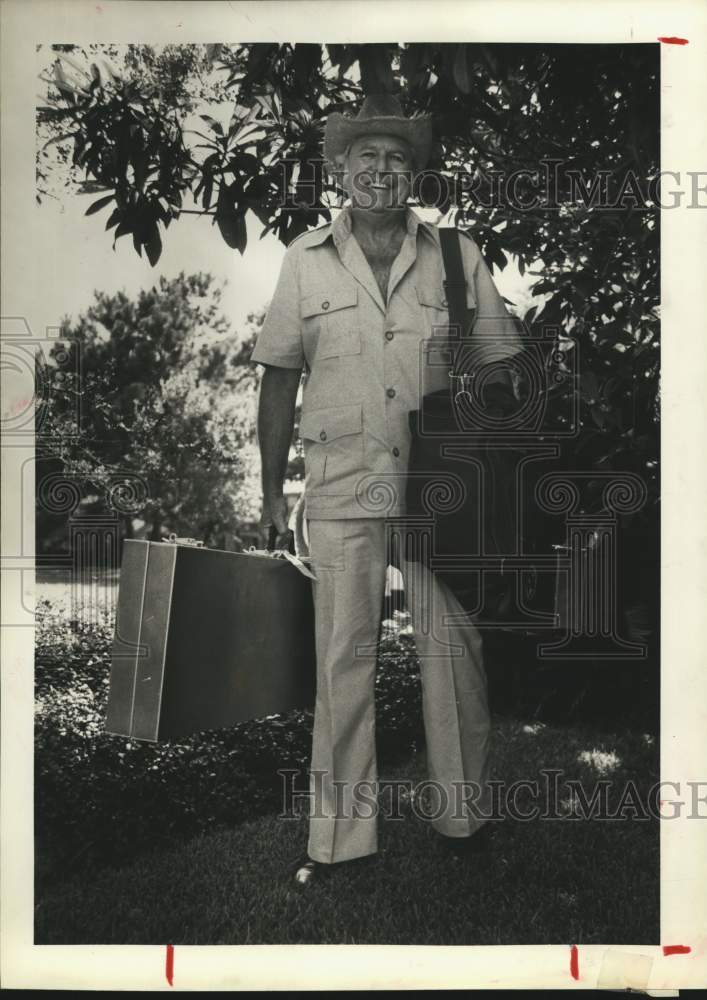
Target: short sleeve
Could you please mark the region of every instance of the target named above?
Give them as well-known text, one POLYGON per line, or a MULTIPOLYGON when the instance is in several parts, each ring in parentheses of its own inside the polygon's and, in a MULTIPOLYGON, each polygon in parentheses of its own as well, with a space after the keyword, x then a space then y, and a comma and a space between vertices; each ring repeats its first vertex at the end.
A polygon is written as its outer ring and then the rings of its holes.
POLYGON ((462 241, 466 274, 470 276, 476 302, 476 315, 472 331, 472 341, 476 341, 486 360, 495 360, 518 353, 523 350, 523 344, 519 329, 520 321, 509 313, 478 247, 471 237, 465 235, 462 241))
POLYGON ((285 254, 274 293, 251 355, 251 361, 266 365, 286 368, 301 369, 304 363, 300 321, 300 301, 297 259, 297 251, 290 246, 285 254))

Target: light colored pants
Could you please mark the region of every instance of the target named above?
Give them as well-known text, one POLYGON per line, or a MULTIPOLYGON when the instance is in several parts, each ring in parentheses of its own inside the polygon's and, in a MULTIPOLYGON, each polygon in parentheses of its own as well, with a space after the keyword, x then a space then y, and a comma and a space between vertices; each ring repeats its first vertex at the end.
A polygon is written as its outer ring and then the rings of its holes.
MULTIPOLYGON (((317 581, 313 584, 316 628, 317 684, 310 780, 309 857, 329 864, 377 852, 377 816, 371 808, 356 808, 361 796, 375 799, 377 776, 374 699, 377 646, 388 558, 385 519, 361 518, 349 520, 307 520, 309 551, 317 581)), ((476 811, 488 813, 488 767, 490 728, 481 636, 448 588, 422 565, 401 561, 401 569, 421 667, 423 714, 427 752, 428 775, 442 790, 431 799, 436 815, 431 824, 440 832, 450 836, 470 836, 485 820, 460 806, 464 797, 475 795, 462 787, 475 783, 479 791, 476 811), (463 623, 445 624, 445 615, 463 615, 463 623)))

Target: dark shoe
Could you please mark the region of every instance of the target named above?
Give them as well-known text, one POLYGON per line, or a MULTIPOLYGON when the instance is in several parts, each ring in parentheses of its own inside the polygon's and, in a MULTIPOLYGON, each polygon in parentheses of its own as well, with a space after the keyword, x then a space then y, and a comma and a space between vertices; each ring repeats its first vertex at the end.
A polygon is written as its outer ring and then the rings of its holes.
POLYGON ((356 869, 369 863, 375 858, 376 854, 371 854, 349 860, 332 863, 322 863, 311 859, 308 855, 304 855, 297 864, 294 877, 296 883, 303 885, 309 884, 313 881, 320 881, 329 876, 335 871, 356 869))
POLYGON ((486 823, 477 831, 471 835, 462 837, 453 837, 442 835, 442 841, 447 849, 456 856, 463 857, 476 857, 486 854, 490 849, 492 845, 493 830, 490 824, 486 823))
POLYGON ((313 881, 320 881, 328 872, 327 870, 331 868, 331 865, 323 864, 306 856, 297 863, 294 879, 297 884, 305 885, 313 881))

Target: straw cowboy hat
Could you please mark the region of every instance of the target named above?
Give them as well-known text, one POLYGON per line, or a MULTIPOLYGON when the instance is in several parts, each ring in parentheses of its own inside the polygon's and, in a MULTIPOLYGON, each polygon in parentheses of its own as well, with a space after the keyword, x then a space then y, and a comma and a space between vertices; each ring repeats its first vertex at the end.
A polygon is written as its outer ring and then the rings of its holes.
POLYGON ((353 140, 364 135, 379 134, 398 137, 406 141, 412 149, 416 169, 423 169, 429 160, 433 140, 432 115, 422 114, 406 118, 399 100, 393 95, 385 93, 366 97, 358 114, 354 117, 335 112, 329 113, 324 136, 324 158, 335 167, 341 166, 339 160, 353 140))

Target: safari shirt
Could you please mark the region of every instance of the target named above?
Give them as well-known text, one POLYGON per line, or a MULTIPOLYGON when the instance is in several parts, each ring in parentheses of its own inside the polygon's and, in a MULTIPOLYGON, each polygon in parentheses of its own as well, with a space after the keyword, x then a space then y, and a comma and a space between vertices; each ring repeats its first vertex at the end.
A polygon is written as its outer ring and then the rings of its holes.
MULTIPOLYGON (((447 333, 449 323, 438 227, 421 219, 410 207, 406 213, 407 234, 390 273, 386 302, 360 246, 352 232, 350 208, 345 207, 333 221, 301 235, 287 247, 275 291, 251 357, 258 364, 305 370, 300 428, 305 464, 305 516, 321 520, 404 515, 405 479, 411 439, 409 412, 419 408, 422 394, 448 386, 449 356, 430 348, 430 339, 447 333)), ((460 238, 467 289, 468 319, 476 365, 516 354, 523 347, 515 319, 509 314, 474 240, 464 232, 460 238)))

